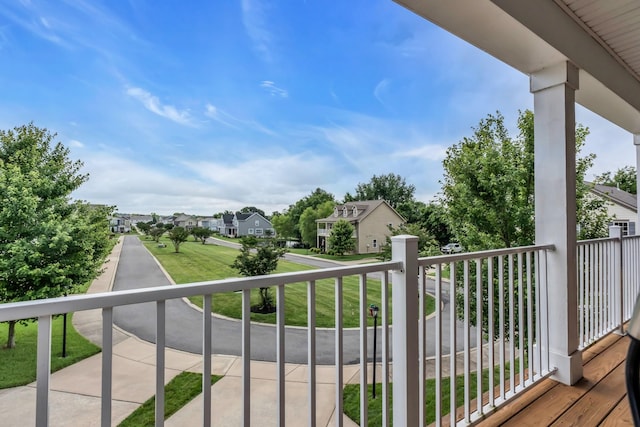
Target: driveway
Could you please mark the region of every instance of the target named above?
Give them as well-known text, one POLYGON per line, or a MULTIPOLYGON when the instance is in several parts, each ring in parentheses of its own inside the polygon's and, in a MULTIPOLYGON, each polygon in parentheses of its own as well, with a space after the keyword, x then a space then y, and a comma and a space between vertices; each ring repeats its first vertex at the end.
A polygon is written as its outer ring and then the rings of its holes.
MULTIPOLYGON (((155 260, 136 236, 125 236, 113 288, 115 290, 136 289, 168 285, 171 284, 155 260)), ((166 301, 166 342, 168 347, 200 354, 202 347, 202 312, 180 299, 166 301)), ((114 321, 117 326, 147 341, 155 342, 155 303, 145 303, 114 308, 114 321)), ((213 315, 212 334, 212 350, 214 354, 241 355, 241 321, 220 318, 213 315)), ((251 358, 255 360, 276 361, 276 328, 271 325, 253 323, 251 329, 251 358)), ((292 363, 307 363, 307 328, 287 327, 285 332, 286 354, 285 361, 292 363)), ((334 364, 334 330, 318 329, 316 336, 316 348, 317 364, 334 364)), ((344 359, 346 364, 359 363, 359 329, 345 329, 344 334, 344 359)), ((431 318, 427 322, 428 339, 427 351, 430 356, 434 354, 435 319, 431 318)), ((444 338, 449 336, 448 307, 448 294, 443 294, 444 305, 442 330, 444 338)), ((457 321, 459 330, 456 348, 463 349, 462 336, 463 325, 457 321)), ((369 328, 369 349, 368 354, 372 354, 373 329, 369 328)), ((448 353, 448 343, 443 341, 443 353, 448 353)), ((328 261, 322 260, 323 264, 337 265, 328 261)))

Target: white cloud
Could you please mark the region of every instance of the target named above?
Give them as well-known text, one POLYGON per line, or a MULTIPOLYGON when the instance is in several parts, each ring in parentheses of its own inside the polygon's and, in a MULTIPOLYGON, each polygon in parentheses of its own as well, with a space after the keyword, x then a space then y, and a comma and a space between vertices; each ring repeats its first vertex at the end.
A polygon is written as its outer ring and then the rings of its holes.
POLYGON ((83 148, 84 146, 85 145, 81 142, 77 140, 72 139, 69 141, 69 145, 70 147, 79 148, 83 148))
POLYGON ((385 78, 386 79, 381 80, 376 86, 374 90, 374 95, 377 100, 384 106, 385 106, 385 102, 384 102, 382 97, 383 97, 390 83, 390 80, 385 78))
POLYGON ((286 98, 288 97, 288 91, 277 86, 276 86, 274 82, 266 80, 261 82, 260 86, 273 96, 277 97, 286 98))
POLYGON ((179 110, 175 107, 171 105, 166 105, 162 104, 159 98, 140 88, 135 87, 131 87, 126 90, 127 95, 128 95, 139 101, 150 111, 160 116, 168 119, 180 124, 191 126, 194 126, 194 124, 188 110, 179 110))
POLYGON ((267 24, 268 22, 267 10, 268 6, 266 0, 242 0, 243 23, 248 35, 251 39, 256 50, 263 59, 268 62, 272 61, 273 57, 273 52, 274 37, 267 24))
POLYGON ((241 119, 234 116, 209 103, 205 107, 204 115, 224 125, 237 130, 249 129, 258 131, 268 135, 276 135, 273 131, 255 121, 241 119))
POLYGON ((398 157, 416 158, 431 161, 442 161, 446 156, 447 147, 437 144, 432 144, 415 148, 410 150, 404 151, 399 151, 393 154, 393 156, 398 157))

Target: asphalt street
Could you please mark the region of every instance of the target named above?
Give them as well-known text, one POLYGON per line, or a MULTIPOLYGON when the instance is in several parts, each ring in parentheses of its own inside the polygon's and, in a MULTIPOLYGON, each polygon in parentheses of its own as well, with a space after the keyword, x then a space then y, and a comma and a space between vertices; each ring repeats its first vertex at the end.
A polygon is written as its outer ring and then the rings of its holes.
MULTIPOLYGON (((125 236, 113 288, 115 290, 136 289, 172 285, 153 257, 136 236, 125 236)), ((168 347, 200 354, 202 347, 202 312, 181 299, 166 301, 166 342, 168 347)), ((154 303, 144 303, 118 307, 114 309, 114 321, 117 326, 147 341, 155 342, 155 329, 156 309, 154 303)), ((241 355, 241 321, 212 316, 212 352, 216 354, 241 355)), ((276 328, 272 325, 253 323, 251 327, 251 358, 255 360, 276 361, 276 328)), ((285 334, 285 361, 292 363, 307 363, 307 328, 287 327, 285 334)), ((316 335, 316 358, 318 364, 334 364, 335 331, 331 329, 318 329, 316 335)), ((344 360, 346 364, 359 363, 359 329, 344 329, 344 360)), ((448 294, 443 293, 442 322, 443 344, 443 354, 449 354, 449 314, 448 294)), ((435 320, 432 316, 427 321, 427 355, 431 357, 434 353, 435 320)), ((287 254, 288 259, 295 262, 313 263, 320 268, 337 265, 332 262, 287 254)), ((464 325, 457 321, 457 350, 463 349, 463 335, 464 325)), ((369 359, 372 359, 373 329, 368 329, 369 359)), ((472 328, 472 345, 475 345, 475 333, 472 328)), ((433 282, 428 285, 433 293, 433 282)))

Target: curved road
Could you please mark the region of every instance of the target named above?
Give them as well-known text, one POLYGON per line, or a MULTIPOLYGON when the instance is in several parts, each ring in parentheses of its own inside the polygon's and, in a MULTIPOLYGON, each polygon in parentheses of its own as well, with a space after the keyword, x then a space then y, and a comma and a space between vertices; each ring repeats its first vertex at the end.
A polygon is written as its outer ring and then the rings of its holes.
MULTIPOLYGON (((136 236, 125 236, 113 286, 114 290, 134 289, 161 286, 171 284, 152 256, 136 236)), ((188 304, 183 299, 166 301, 166 342, 168 347, 195 353, 201 353, 202 345, 202 313, 188 304)), ((155 303, 145 303, 114 308, 114 322, 121 328, 147 341, 155 342, 155 303)), ((214 354, 241 355, 241 323, 236 320, 222 319, 213 315, 212 334, 212 350, 214 354)), ((251 327, 251 358, 255 360, 276 361, 276 330, 274 326, 253 323, 251 327)), ((286 350, 286 362, 295 363, 307 363, 307 330, 303 328, 286 328, 285 336, 286 350)), ((334 330, 318 329, 316 335, 316 358, 318 364, 334 364, 334 330)), ((344 360, 346 364, 359 363, 359 329, 345 329, 344 334, 344 360)), ((435 318, 430 318, 427 323, 427 352, 431 357, 434 353, 435 318)), ((449 336, 449 314, 448 294, 443 293, 443 337, 449 336)), ((460 351, 463 347, 462 334, 463 325, 458 321, 459 332, 456 346, 460 351)), ((314 265, 320 267, 335 266, 336 264, 323 260, 313 259, 314 265)), ((296 262, 309 262, 309 258, 288 254, 287 258, 296 262)), ((368 341, 369 349, 368 354, 372 353, 373 331, 370 327, 368 341)), ((447 337, 443 341, 443 353, 446 354, 450 351, 447 337)), ((475 346, 475 338, 471 344, 475 346)))

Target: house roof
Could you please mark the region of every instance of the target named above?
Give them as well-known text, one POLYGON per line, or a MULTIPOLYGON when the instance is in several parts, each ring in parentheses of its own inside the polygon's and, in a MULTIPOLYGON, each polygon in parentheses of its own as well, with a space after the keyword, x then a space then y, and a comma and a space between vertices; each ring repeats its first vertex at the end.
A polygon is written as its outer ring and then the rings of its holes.
POLYGON ((342 204, 338 204, 333 208, 338 210, 338 217, 334 216, 334 213, 325 218, 316 220, 316 222, 336 222, 342 219, 354 222, 362 221, 365 218, 381 205, 387 205, 400 219, 404 220, 385 200, 369 200, 367 201, 359 201, 349 202, 342 204), (345 207, 347 208, 347 216, 345 217, 342 212, 345 207), (356 207, 357 214, 355 217, 353 207, 356 207))
POLYGON ((233 214, 223 214, 222 217, 224 224, 231 225, 232 225, 234 216, 233 214))
POLYGON ((594 194, 598 195, 607 199, 612 202, 631 210, 637 212, 637 196, 629 193, 618 188, 599 184, 591 184, 594 186, 591 190, 594 194))
POLYGON ((243 213, 241 212, 236 212, 235 216, 238 221, 244 221, 246 220, 254 214, 254 212, 243 213))

